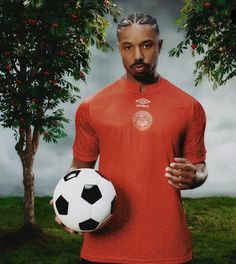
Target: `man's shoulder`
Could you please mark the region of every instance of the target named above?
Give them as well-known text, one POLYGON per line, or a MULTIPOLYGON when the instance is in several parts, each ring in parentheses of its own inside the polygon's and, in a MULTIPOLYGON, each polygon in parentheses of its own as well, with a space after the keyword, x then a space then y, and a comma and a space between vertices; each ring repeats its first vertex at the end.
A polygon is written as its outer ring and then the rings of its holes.
POLYGON ((117 88, 119 88, 119 85, 120 79, 118 79, 116 80, 95 92, 95 93, 84 99, 84 102, 89 103, 93 103, 99 100, 106 100, 104 99, 111 97, 109 96, 113 96, 118 92, 119 92, 117 88))
POLYGON ((163 84, 165 87, 166 93, 167 91, 170 95, 172 97, 176 99, 183 100, 190 103, 199 103, 197 99, 187 92, 170 81, 164 78, 163 79, 163 84))

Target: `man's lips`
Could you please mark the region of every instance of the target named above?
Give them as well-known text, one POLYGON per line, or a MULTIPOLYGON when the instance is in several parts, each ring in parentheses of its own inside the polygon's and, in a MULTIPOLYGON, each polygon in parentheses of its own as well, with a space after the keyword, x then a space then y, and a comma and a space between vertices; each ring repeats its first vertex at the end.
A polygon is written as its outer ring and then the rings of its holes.
POLYGON ((146 65, 142 64, 135 64, 137 65, 133 65, 132 69, 134 69, 134 71, 138 72, 142 72, 146 70, 146 65))

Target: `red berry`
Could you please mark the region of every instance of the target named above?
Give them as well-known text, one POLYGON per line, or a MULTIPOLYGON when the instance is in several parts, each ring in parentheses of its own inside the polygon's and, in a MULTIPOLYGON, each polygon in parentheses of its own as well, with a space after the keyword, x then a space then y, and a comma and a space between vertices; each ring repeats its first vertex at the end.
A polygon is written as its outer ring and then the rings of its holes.
POLYGON ((7 58, 8 57, 11 55, 11 52, 9 51, 5 51, 4 54, 7 58))
POLYGON ((33 77, 35 77, 37 73, 36 70, 32 70, 31 75, 33 77))
POLYGON ((10 71, 12 66, 9 64, 8 63, 5 67, 5 70, 9 72, 10 71))
POLYGON ((84 72, 82 70, 79 74, 80 78, 84 78, 85 76, 84 72))
POLYGON ((209 8, 211 5, 211 3, 207 2, 205 2, 203 6, 205 7, 203 8, 209 8))
POLYGON ((56 85, 57 81, 58 80, 50 80, 50 81, 52 85, 56 85))
POLYGON ((26 22, 26 24, 31 25, 36 25, 38 21, 37 19, 33 19, 29 18, 26 22))
POLYGON ((22 81, 17 79, 16 82, 17 84, 21 84, 22 82, 22 81))
POLYGON ((78 16, 74 14, 71 14, 70 16, 73 21, 76 21, 78 18, 78 16))
POLYGON ((43 74, 45 76, 49 76, 51 74, 47 71, 44 71, 43 74))
POLYGON ((108 5, 110 4, 108 0, 103 0, 103 4, 107 6, 108 5))
POLYGON ((58 28, 59 26, 59 24, 57 23, 52 23, 52 27, 54 28, 58 28))
POLYGON ((196 44, 192 44, 191 47, 193 50, 197 48, 197 45, 196 44))
POLYGON ((59 56, 63 56, 62 57, 66 55, 66 52, 64 50, 60 50, 62 51, 59 51, 58 55, 59 53, 59 56))

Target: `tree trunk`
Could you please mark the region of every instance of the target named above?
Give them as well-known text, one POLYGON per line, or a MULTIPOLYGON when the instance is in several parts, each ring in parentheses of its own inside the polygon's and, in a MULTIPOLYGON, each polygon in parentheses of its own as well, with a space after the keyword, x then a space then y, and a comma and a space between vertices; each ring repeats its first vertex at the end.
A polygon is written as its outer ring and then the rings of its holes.
POLYGON ((33 136, 30 126, 25 128, 20 128, 19 132, 20 136, 18 141, 15 147, 20 158, 22 163, 23 171, 24 196, 23 207, 24 205, 24 225, 35 225, 36 223, 34 209, 34 197, 35 193, 34 186, 34 178, 33 167, 34 157, 39 145, 39 138, 40 136, 38 128, 34 128, 33 136))
POLYGON ((23 203, 24 207, 24 223, 27 224, 36 224, 34 209, 34 197, 35 193, 34 188, 34 183, 33 164, 33 153, 28 153, 27 158, 26 160, 22 160, 23 172, 24 195, 24 199, 23 203))

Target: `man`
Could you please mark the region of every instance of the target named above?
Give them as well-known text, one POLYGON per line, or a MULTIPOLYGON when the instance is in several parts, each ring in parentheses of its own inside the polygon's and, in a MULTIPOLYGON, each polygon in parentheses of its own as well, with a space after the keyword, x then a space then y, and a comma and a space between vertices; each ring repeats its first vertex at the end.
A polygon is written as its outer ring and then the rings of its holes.
MULTIPOLYGON (((126 74, 116 81, 82 102, 76 114, 76 135, 73 150, 73 161, 71 165, 71 169, 88 167, 93 168, 100 154, 99 171, 112 181, 118 194, 116 209, 112 221, 100 231, 84 235, 83 247, 81 253, 82 263, 115 263, 132 264, 139 263, 146 264, 150 263, 173 264, 191 263, 192 258, 191 239, 182 207, 180 191, 195 188, 203 184, 207 177, 204 140, 205 118, 204 110, 198 101, 163 78, 156 71, 158 58, 163 42, 160 38, 158 25, 153 17, 140 13, 135 13, 129 15, 119 23, 117 32, 119 48, 126 74)), ((67 232, 73 232, 66 227, 67 232)))

